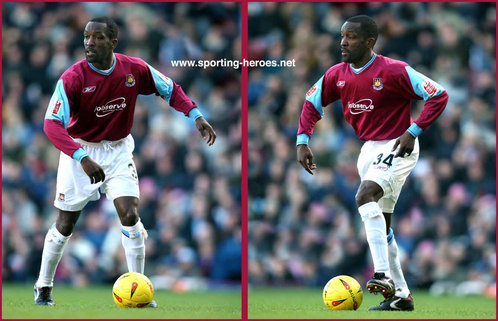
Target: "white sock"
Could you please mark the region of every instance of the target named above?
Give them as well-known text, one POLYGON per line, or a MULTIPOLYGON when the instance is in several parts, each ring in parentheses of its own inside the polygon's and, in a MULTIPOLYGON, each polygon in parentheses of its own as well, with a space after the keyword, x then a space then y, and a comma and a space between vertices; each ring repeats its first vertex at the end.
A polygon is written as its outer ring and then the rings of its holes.
POLYGON ((387 238, 388 243, 389 263, 390 271, 395 285, 396 291, 395 295, 402 298, 406 298, 409 296, 410 292, 403 274, 398 254, 398 248, 397 243, 394 237, 392 229, 390 229, 390 232, 387 238))
POLYGON ((62 235, 56 228, 54 223, 47 233, 45 238, 41 264, 39 277, 36 283, 36 287, 45 287, 47 286, 52 287, 55 273, 57 266, 60 261, 63 254, 64 249, 71 235, 67 236, 62 235))
POLYGON ((374 202, 370 202, 365 204, 364 204, 358 208, 360 214, 365 225, 366 235, 373 261, 375 272, 381 273, 385 273, 386 276, 390 277, 390 273, 388 259, 388 249, 386 237, 386 223, 378 203, 374 202))
POLYGON ((135 272, 144 273, 145 253, 145 240, 147 237, 147 233, 143 225, 140 220, 133 226, 125 226, 121 225, 122 237, 122 244, 125 251, 126 259, 129 272, 135 272))

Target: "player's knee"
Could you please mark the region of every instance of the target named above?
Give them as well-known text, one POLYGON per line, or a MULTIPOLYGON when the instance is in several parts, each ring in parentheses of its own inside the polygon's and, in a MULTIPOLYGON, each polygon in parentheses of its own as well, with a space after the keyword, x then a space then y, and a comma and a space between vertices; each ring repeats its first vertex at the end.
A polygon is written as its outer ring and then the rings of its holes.
POLYGON ((138 221, 139 218, 138 211, 137 207, 133 206, 130 206, 130 207, 126 209, 124 213, 120 216, 121 224, 124 226, 131 226, 135 225, 138 221))
POLYGON ((358 207, 370 202, 376 202, 381 198, 383 194, 383 190, 382 189, 377 183, 373 182, 362 182, 355 196, 355 199, 358 207))
POLYGON ((58 217, 56 221, 56 228, 62 235, 67 236, 71 235, 73 231, 80 214, 79 212, 72 212, 60 211, 58 217))
POLYGON ((71 235, 74 229, 75 224, 71 222, 67 221, 63 221, 61 222, 57 222, 56 227, 56 228, 63 236, 67 236, 71 235))
POLYGON ((375 201, 375 198, 373 193, 369 190, 364 188, 360 188, 357 192, 355 196, 355 199, 358 207, 359 207, 367 203, 375 201))

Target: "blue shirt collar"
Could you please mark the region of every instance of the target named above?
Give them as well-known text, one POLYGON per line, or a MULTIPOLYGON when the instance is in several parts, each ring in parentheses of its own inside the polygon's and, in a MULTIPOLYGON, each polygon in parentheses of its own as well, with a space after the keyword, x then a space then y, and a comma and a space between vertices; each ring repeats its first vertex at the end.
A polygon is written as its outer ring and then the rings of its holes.
POLYGON ((90 67, 97 72, 104 75, 110 75, 114 69, 116 64, 116 57, 114 53, 113 54, 113 63, 110 69, 104 71, 97 68, 89 62, 87 61, 90 67))
POLYGON ((356 74, 358 74, 360 73, 370 65, 374 60, 377 54, 373 53, 372 57, 364 66, 359 69, 357 69, 353 68, 352 64, 350 64, 350 67, 352 71, 356 74))

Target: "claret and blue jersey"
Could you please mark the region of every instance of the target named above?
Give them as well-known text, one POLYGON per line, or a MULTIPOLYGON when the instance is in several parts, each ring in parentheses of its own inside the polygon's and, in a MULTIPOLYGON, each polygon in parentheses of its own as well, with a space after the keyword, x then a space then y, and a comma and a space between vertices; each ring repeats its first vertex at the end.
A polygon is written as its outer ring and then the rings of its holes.
POLYGON ((299 125, 297 144, 307 144, 316 123, 325 114, 322 108, 337 100, 341 100, 344 117, 353 127, 357 136, 364 141, 372 140, 376 141, 396 138, 402 135, 407 130, 416 137, 439 116, 446 106, 448 95, 442 86, 415 70, 406 63, 386 57, 374 53, 370 61, 359 69, 354 69, 350 63, 340 63, 330 68, 311 88, 306 94, 306 98, 300 118, 299 125), (424 109, 414 123, 411 117, 411 100, 425 100, 424 109))
POLYGON ((107 70, 99 70, 85 60, 80 61, 65 71, 58 81, 45 116, 44 131, 57 148, 72 157, 79 160, 86 155, 80 144, 72 139, 79 138, 89 142, 114 141, 124 138, 130 134, 133 123, 134 112, 137 96, 141 94, 145 95, 154 94, 159 95, 177 110, 194 119, 199 118, 201 114, 195 103, 186 96, 181 87, 139 58, 132 57, 115 53, 112 67, 107 70))

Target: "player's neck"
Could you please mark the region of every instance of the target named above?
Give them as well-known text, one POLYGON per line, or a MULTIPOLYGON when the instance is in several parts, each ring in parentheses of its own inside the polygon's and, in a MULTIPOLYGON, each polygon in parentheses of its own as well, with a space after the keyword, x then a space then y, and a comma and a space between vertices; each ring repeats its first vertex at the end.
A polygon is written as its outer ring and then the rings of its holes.
POLYGON ((375 52, 371 51, 366 55, 365 55, 361 61, 356 63, 351 63, 352 67, 356 69, 360 69, 366 65, 372 58, 375 52))
POLYGON ((93 63, 92 65, 96 68, 100 70, 107 70, 111 68, 114 62, 114 56, 113 52, 109 58, 110 59, 106 59, 106 62, 101 64, 97 63, 93 63))

